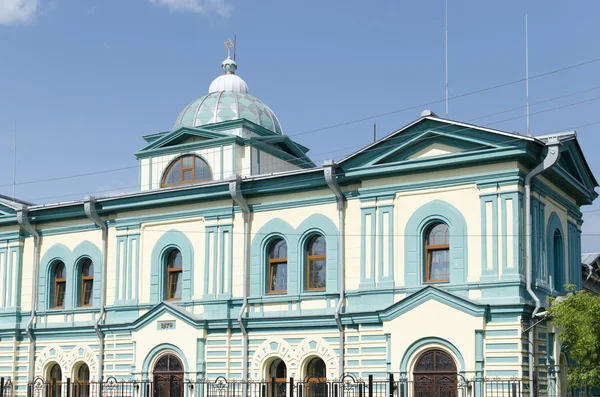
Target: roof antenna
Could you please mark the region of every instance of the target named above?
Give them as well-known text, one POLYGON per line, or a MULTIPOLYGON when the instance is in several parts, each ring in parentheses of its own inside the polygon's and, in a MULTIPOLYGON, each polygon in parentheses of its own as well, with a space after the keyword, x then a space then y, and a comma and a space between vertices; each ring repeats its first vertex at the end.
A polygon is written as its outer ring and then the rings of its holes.
POLYGON ((233 59, 235 62, 236 58, 236 54, 237 42, 237 38, 235 34, 234 33, 234 38, 233 45, 234 43, 233 52, 233 59))
POLYGON ((377 140, 377 130, 376 123, 374 123, 373 138, 373 139, 374 144, 377 140))
POLYGON ((449 110, 449 94, 448 71, 448 0, 446 0, 446 9, 445 20, 446 24, 445 37, 445 43, 446 55, 445 59, 446 75, 446 83, 445 88, 446 98, 445 102, 446 106, 446 119, 448 118, 449 110))
POLYGON ((529 96, 529 73, 528 50, 528 17, 526 13, 525 24, 526 32, 526 123, 527 135, 531 137, 530 123, 530 119, 529 96))
POLYGON ((13 190, 12 188, 13 201, 15 201, 16 197, 16 183, 17 161, 17 128, 16 126, 17 124, 15 119, 14 124, 14 150, 13 171, 13 190))

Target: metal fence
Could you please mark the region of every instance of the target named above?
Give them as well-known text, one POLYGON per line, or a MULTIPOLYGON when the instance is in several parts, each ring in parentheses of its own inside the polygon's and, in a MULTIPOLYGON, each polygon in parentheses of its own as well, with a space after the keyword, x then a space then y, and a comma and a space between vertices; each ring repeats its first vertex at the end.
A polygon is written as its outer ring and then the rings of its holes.
MULTIPOLYGON (((359 379, 351 375, 347 374, 336 380, 325 380, 321 378, 313 378, 298 380, 293 378, 258 381, 244 381, 230 380, 220 377, 212 381, 184 379, 179 377, 170 377, 166 380, 120 380, 110 378, 102 382, 73 382, 69 379, 64 383, 37 378, 28 384, 26 397, 481 397, 511 397, 532 396, 565 397, 600 396, 600 389, 596 388, 579 389, 566 387, 561 390, 559 386, 534 383, 534 388, 530 394, 528 379, 515 378, 511 379, 489 378, 467 379, 461 376, 422 377, 417 380, 396 379, 392 373, 384 380, 369 376, 365 379, 359 379)), ((3 386, 5 394, 0 397, 12 397, 12 387, 3 386)))
POLYGON ((13 390, 12 383, 10 379, 0 378, 0 397, 12 397, 13 390))

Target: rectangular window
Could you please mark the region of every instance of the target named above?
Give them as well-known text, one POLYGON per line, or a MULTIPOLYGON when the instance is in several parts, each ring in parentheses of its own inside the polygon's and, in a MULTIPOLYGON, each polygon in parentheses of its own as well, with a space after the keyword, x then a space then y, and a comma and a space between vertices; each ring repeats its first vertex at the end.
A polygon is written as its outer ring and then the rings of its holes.
POLYGON ((81 305, 84 306, 90 306, 92 301, 93 293, 93 280, 84 280, 82 283, 81 301, 81 305))
POLYGON ((269 290, 270 293, 283 293, 287 292, 287 263, 270 263, 270 274, 269 281, 270 279, 269 290))
POLYGON ((64 308, 64 301, 66 285, 66 282, 61 281, 57 281, 55 284, 55 298, 54 307, 57 308, 64 308))
POLYGON ((168 293, 168 300, 180 300, 182 295, 182 279, 180 271, 169 272, 168 293))

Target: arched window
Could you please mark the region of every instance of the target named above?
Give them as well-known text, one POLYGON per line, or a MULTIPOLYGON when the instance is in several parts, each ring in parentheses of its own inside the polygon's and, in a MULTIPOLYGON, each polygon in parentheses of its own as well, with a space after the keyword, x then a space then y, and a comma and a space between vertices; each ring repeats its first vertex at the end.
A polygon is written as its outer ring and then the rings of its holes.
POLYGON ((425 239, 425 282, 449 282, 449 253, 450 249, 449 240, 449 230, 447 225, 443 223, 435 223, 426 230, 425 239))
POLYGON ((167 300, 180 300, 182 296, 182 256, 179 250, 175 249, 170 252, 167 258, 167 283, 166 294, 167 300))
POLYGON ((153 370, 153 376, 154 380, 153 385, 155 388, 153 396, 157 397, 183 397, 183 393, 184 369, 182 364, 178 357, 172 354, 166 354, 159 359, 156 363, 153 370))
POLYGON ((306 255, 306 286, 307 290, 325 290, 326 286, 326 246, 325 237, 318 235, 313 237, 308 241, 306 255))
POLYGON ((55 264, 54 271, 54 286, 53 294, 54 292, 53 303, 53 308, 64 308, 65 293, 66 287, 66 271, 65 266, 63 262, 59 262, 55 264))
POLYGON ((89 397, 90 385, 89 380, 90 382, 90 376, 88 364, 82 363, 77 370, 76 377, 74 385, 75 397, 89 397))
POLYGON ((287 245, 284 239, 277 239, 270 244, 268 252, 268 293, 287 293, 287 245))
POLYGON ((82 265, 81 268, 80 299, 80 306, 89 306, 92 304, 93 294, 94 272, 94 264, 90 259, 86 259, 82 265))
POLYGON ((50 381, 50 388, 49 397, 61 397, 62 388, 61 384, 62 380, 62 371, 60 365, 56 362, 50 369, 49 375, 50 381))
POLYGON ((320 358, 316 357, 316 358, 311 359, 307 366, 306 379, 306 397, 327 397, 328 393, 326 379, 326 366, 324 361, 320 358))
POLYGON ((457 381, 457 371, 455 361, 446 353, 439 350, 431 350, 422 354, 416 363, 413 371, 415 396, 441 396, 456 397, 458 392, 457 381))
POLYGON ((185 155, 172 162, 165 172, 162 180, 161 187, 165 187, 207 181, 212 179, 210 168, 206 162, 198 156, 192 155, 185 155))
POLYGON ((274 394, 271 387, 268 388, 268 397, 284 397, 288 394, 286 393, 287 379, 287 368, 285 362, 277 357, 268 367, 267 380, 272 382, 274 378, 275 387, 274 394))
POLYGON ((560 291, 565 288, 563 275, 565 270, 564 269, 564 261, 563 240, 560 232, 557 228, 554 233, 553 240, 553 275, 552 286, 555 290, 560 291))

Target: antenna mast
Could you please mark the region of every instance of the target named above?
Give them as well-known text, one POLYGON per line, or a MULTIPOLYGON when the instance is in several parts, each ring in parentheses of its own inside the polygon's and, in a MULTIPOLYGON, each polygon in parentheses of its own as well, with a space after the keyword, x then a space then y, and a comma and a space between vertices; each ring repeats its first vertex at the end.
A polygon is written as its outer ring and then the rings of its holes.
POLYGON ((233 59, 235 62, 236 58, 236 54, 237 42, 237 38, 235 34, 234 35, 234 40, 233 45, 234 43, 233 52, 233 59))
POLYGON ((445 37, 446 58, 445 56, 446 78, 446 83, 445 87, 446 99, 445 104, 446 102, 446 118, 448 118, 449 108, 449 95, 448 72, 448 0, 446 0, 446 13, 445 20, 446 24, 445 37))
POLYGON ((530 123, 530 119, 529 96, 529 77, 528 47, 528 17, 526 13, 525 23, 526 22, 525 26, 526 30, 526 123, 527 135, 531 137, 530 123))
POLYGON ((17 132, 16 121, 15 119, 14 126, 14 149, 13 170, 13 192, 12 190, 13 202, 16 198, 16 179, 17 159, 17 132))

